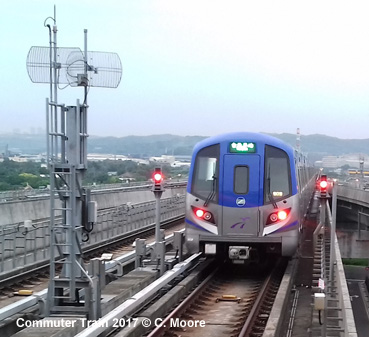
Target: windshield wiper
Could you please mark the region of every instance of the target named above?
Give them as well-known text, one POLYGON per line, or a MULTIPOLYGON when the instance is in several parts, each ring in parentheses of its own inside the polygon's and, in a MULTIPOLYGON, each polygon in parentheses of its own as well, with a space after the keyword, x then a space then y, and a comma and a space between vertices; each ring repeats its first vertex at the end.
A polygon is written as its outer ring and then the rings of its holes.
POLYGON ((208 207, 209 202, 214 198, 216 191, 216 183, 217 177, 214 175, 212 176, 213 180, 211 190, 209 194, 204 203, 205 208, 207 205, 208 207))
POLYGON ((270 201, 273 205, 274 208, 277 209, 278 209, 278 207, 275 200, 274 199, 272 195, 270 185, 271 185, 270 182, 271 181, 270 174, 270 163, 268 167, 267 185, 267 194, 270 201))

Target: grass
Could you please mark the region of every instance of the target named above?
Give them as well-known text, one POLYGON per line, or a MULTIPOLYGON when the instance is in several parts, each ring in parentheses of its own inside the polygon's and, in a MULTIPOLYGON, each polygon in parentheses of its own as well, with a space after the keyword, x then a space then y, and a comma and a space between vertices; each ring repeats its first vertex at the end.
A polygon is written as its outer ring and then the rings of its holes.
POLYGON ((344 265, 362 266, 367 267, 369 263, 369 259, 365 258, 343 258, 342 261, 344 265))

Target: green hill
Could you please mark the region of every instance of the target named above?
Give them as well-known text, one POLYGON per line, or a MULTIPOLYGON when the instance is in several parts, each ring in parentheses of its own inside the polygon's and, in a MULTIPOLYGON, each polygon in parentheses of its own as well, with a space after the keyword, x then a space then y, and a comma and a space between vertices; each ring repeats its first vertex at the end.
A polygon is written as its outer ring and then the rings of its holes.
MULTIPOLYGON (((91 153, 104 153, 128 155, 135 157, 142 157, 159 156, 163 154, 172 155, 191 155, 193 147, 196 143, 207 137, 204 136, 179 136, 167 134, 161 135, 139 136, 115 137, 104 137, 90 136, 88 139, 88 151, 91 153)), ((301 135, 301 147, 302 151, 309 154, 311 160, 317 160, 327 155, 340 155, 354 153, 369 154, 369 139, 343 139, 322 135, 317 134, 313 135, 301 135)), ((0 134, 0 153, 5 153, 6 147, 13 153, 33 154, 37 154, 46 152, 46 135, 12 134, 0 134)), ((288 143, 294 147, 296 143, 296 135, 284 133, 282 134, 270 134, 288 143)))

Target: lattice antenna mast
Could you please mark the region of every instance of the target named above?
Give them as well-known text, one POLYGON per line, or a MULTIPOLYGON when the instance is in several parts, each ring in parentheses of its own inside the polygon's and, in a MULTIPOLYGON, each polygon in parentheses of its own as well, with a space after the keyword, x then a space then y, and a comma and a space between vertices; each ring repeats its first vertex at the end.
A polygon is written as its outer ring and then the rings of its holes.
POLYGON ((51 96, 50 97, 50 101, 55 103, 56 106, 58 102, 58 97, 57 76, 57 70, 59 66, 57 62, 57 35, 56 14, 56 7, 54 4, 54 23, 52 31, 53 31, 53 38, 51 41, 51 34, 50 37, 50 55, 53 55, 53 60, 50 59, 50 74, 52 74, 50 85, 50 90, 51 96), (53 94, 55 95, 53 97, 52 94, 53 94))
POLYGON ((44 24, 49 30, 49 47, 31 47, 27 57, 27 71, 32 82, 39 83, 50 83, 50 98, 46 100, 47 143, 48 163, 50 174, 50 277, 48 293, 46 314, 85 313, 90 320, 98 319, 100 315, 100 288, 98 279, 93 276, 94 272, 87 273, 82 257, 82 249, 84 242, 89 241, 89 235, 97 218, 97 207, 95 202, 89 200, 90 192, 82 187, 82 179, 87 167, 87 97, 89 86, 115 88, 120 84, 122 73, 121 61, 116 53, 92 52, 87 52, 87 30, 84 31, 84 52, 79 48, 58 48, 57 41, 56 11, 54 6, 54 17, 46 19, 44 24), (58 102, 58 91, 60 83, 71 87, 84 86, 84 101, 81 105, 78 99, 76 106, 67 106, 58 102), (84 289, 84 307, 80 303, 80 289, 84 289), (49 19, 53 20, 53 29, 45 22, 49 19), (63 268, 58 272, 60 264, 63 268))

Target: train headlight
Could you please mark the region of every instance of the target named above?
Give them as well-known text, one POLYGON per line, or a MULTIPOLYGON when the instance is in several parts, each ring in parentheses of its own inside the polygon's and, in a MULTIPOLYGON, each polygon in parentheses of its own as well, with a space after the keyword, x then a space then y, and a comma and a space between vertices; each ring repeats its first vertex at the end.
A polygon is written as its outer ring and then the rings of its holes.
POLYGON ((191 206, 194 213, 196 217, 202 220, 203 220, 214 223, 214 218, 212 213, 206 210, 192 206, 191 206))
POLYGON ((267 219, 266 225, 270 225, 276 223, 280 221, 286 220, 289 215, 291 208, 287 208, 289 209, 285 209, 279 210, 270 214, 267 219))

